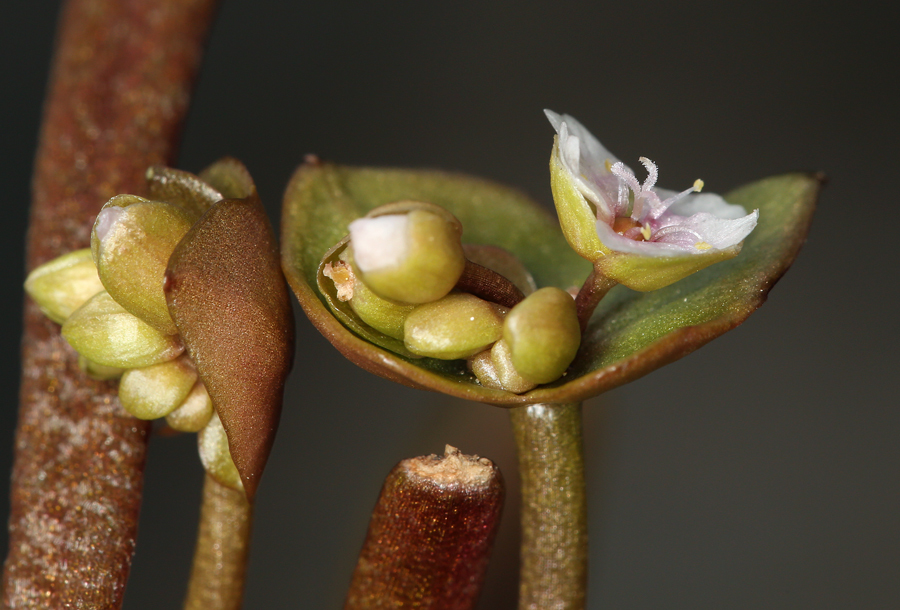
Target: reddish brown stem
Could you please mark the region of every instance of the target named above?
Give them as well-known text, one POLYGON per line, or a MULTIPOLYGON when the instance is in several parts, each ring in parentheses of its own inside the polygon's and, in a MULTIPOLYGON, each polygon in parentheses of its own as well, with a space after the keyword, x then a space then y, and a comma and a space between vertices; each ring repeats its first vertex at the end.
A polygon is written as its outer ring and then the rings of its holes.
POLYGON ((582 286, 576 297, 576 309, 582 333, 585 331, 592 315, 600 300, 618 283, 599 272, 595 267, 582 286))
POLYGON ((368 534, 355 571, 344 610, 396 609, 467 610, 474 606, 483 581, 502 506, 503 486, 499 471, 488 459, 464 455, 448 445, 445 457, 431 456, 403 460, 387 477, 370 523, 368 534))
POLYGON ((472 294, 483 299, 509 308, 513 307, 524 299, 524 295, 520 289, 508 279, 496 272, 483 266, 467 260, 464 271, 456 285, 456 289, 472 294))
MULTIPOLYGON (((27 249, 27 269, 74 249, 88 246, 90 228, 100 206, 115 193, 142 193, 146 167, 172 160, 215 4, 215 0, 70 0, 63 9, 36 162, 27 249)), ((59 336, 59 327, 45 319, 30 301, 25 308, 21 396, 12 481, 9 552, 3 573, 3 605, 7 608, 119 608, 133 553, 142 483, 148 425, 125 414, 118 405, 114 384, 89 381, 77 367, 74 353, 59 336)))

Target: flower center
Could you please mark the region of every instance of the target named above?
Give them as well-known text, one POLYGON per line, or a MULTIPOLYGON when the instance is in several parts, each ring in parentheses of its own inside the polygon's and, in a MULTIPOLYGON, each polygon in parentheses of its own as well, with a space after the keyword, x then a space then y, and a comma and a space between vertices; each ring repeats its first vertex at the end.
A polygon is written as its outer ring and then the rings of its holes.
POLYGON ((695 180, 693 186, 662 201, 654 190, 655 185, 658 178, 658 167, 646 157, 640 157, 640 161, 647 171, 648 175, 643 184, 639 183, 633 172, 621 162, 617 162, 609 167, 609 171, 618 178, 618 197, 617 214, 627 214, 635 221, 644 224, 643 234, 645 239, 649 239, 649 229, 644 220, 657 220, 676 202, 695 192, 700 192, 704 185, 702 180, 695 180))
POLYGON ((617 217, 614 221, 612 227, 615 232, 625 237, 638 241, 646 241, 650 236, 649 226, 645 227, 639 222, 630 217, 617 217))

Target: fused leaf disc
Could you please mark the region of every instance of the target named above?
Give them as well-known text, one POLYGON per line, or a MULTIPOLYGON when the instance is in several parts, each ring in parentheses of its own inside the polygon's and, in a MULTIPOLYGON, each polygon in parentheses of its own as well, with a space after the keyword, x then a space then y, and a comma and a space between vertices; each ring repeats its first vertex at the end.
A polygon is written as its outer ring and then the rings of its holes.
POLYGON ((463 362, 404 356, 380 347, 394 341, 356 319, 350 307, 342 307, 329 280, 324 282, 319 269, 324 256, 347 235, 347 224, 381 204, 403 200, 427 201, 446 208, 463 222, 463 243, 497 245, 515 254, 533 274, 538 287, 555 286, 565 289, 581 284, 590 271, 589 265, 569 248, 555 220, 519 192, 481 179, 440 172, 345 167, 311 161, 298 169, 286 191, 282 223, 282 265, 289 283, 311 321, 347 358, 368 371, 410 386, 506 407, 534 403, 560 403, 580 401, 632 380, 685 355, 742 322, 765 301, 769 290, 790 266, 806 236, 821 183, 821 177, 800 172, 754 182, 725 196, 729 202, 760 210, 759 226, 747 239, 739 257, 708 268, 666 288, 643 294, 617 286, 600 304, 592 318, 579 351, 565 377, 521 395, 480 386, 463 362))

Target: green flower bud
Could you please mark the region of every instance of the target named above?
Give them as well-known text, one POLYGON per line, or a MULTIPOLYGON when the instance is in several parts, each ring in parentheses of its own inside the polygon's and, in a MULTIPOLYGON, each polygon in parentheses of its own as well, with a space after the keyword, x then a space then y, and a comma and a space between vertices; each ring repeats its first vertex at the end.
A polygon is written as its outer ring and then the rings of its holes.
POLYGON ((111 380, 120 378, 126 369, 101 365, 91 361, 79 354, 78 360, 78 364, 82 371, 91 378, 99 380, 111 380))
POLYGON ((502 339, 493 344, 491 349, 478 354, 469 361, 469 367, 483 386, 519 394, 529 391, 538 385, 523 378, 512 364, 510 351, 507 344, 502 339))
POLYGON ((454 293, 437 301, 419 306, 408 315, 404 327, 404 342, 409 351, 418 355, 448 360, 466 358, 482 351, 500 338, 502 334, 504 309, 466 293, 454 293))
POLYGON ((537 383, 529 380, 522 376, 512 363, 512 354, 508 344, 504 340, 500 340, 495 343, 490 351, 491 360, 503 389, 515 393, 524 393, 536 387, 537 383))
POLYGON ((213 414, 207 426, 198 433, 198 446, 201 461, 207 473, 215 479, 218 483, 239 491, 244 491, 243 484, 239 473, 232 459, 226 434, 218 415, 213 414))
POLYGON ((349 303, 352 309, 365 323, 388 336, 402 340, 404 336, 404 326, 406 318, 417 306, 406 304, 380 297, 367 287, 363 282, 356 281, 353 296, 349 303))
POLYGON ((502 390, 504 389, 496 369, 491 359, 491 350, 485 350, 473 356, 469 359, 467 363, 470 370, 476 377, 481 385, 489 388, 502 390))
POLYGON ((349 304, 354 313, 365 323, 381 333, 402 341, 404 332, 404 323, 407 316, 416 306, 380 297, 354 276, 352 265, 352 249, 348 246, 338 262, 325 264, 322 273, 334 282, 338 299, 349 304))
POLYGON ((25 282, 25 290, 35 301, 46 316, 60 325, 77 309, 93 296, 104 289, 92 259, 90 249, 83 249, 68 253, 41 265, 31 272, 25 282))
POLYGON ((451 291, 463 273, 466 261, 460 241, 461 229, 459 222, 446 211, 432 211, 436 206, 409 203, 407 207, 422 206, 422 209, 403 210, 399 204, 390 204, 404 213, 391 213, 365 217, 352 222, 349 226, 356 267, 369 288, 381 297, 407 303, 421 304, 436 301, 451 291))
POLYGON ((197 176, 185 171, 163 166, 154 166, 148 168, 145 175, 149 193, 152 200, 170 203, 179 206, 189 213, 194 220, 198 218, 215 203, 225 198, 219 191, 197 176))
POLYGON ((151 420, 166 416, 175 410, 184 402, 197 380, 197 372, 186 355, 176 359, 147 367, 131 369, 123 373, 118 392, 120 401, 125 410, 139 419, 151 420))
POLYGON ((581 334, 574 298, 560 288, 548 287, 534 292, 510 311, 505 320, 503 328, 503 338, 509 349, 511 362, 522 378, 537 384, 549 383, 559 378, 573 360, 580 346, 581 334))
POLYGON ((199 432, 208 424, 214 412, 213 404, 203 383, 198 381, 180 406, 166 416, 166 422, 173 429, 184 432, 199 432))
POLYGON ((163 333, 176 335, 177 329, 169 314, 163 289, 165 273, 169 258, 175 247, 194 222, 191 214, 183 208, 168 203, 154 202, 131 195, 117 195, 104 205, 93 227, 91 247, 101 280, 109 294, 128 311, 163 333))
POLYGON ((164 335, 124 309, 107 292, 103 291, 94 296, 68 318, 62 328, 62 335, 77 352, 92 362, 109 367, 128 368, 144 367, 174 359, 184 350, 178 336, 164 335))

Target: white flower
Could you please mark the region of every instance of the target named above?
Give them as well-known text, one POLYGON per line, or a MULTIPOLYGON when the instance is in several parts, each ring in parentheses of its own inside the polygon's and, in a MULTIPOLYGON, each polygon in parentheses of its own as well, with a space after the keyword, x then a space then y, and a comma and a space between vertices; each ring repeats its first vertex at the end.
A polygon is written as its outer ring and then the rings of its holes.
POLYGON ((632 170, 606 150, 586 128, 573 118, 546 110, 546 115, 558 134, 551 159, 551 183, 562 227, 570 244, 582 256, 592 261, 604 275, 637 290, 653 290, 672 283, 711 264, 738 255, 743 239, 757 226, 758 210, 748 214, 741 206, 730 204, 716 194, 698 194, 704 184, 698 179, 692 187, 679 193, 657 188, 658 166, 643 156, 640 160, 649 175, 641 184, 632 170))

